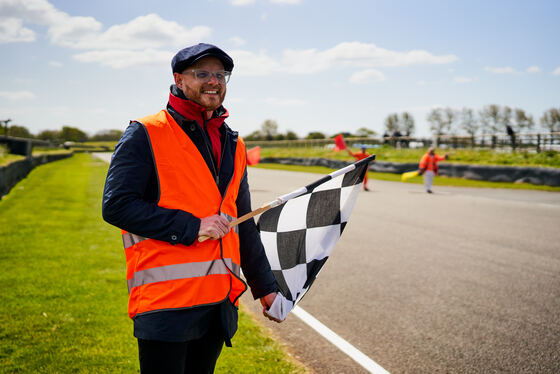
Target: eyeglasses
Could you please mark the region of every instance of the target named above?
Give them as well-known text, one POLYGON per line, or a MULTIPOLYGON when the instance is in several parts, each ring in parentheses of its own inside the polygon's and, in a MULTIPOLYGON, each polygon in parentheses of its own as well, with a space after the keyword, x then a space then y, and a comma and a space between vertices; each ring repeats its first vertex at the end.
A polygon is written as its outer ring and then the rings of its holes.
MULTIPOLYGON (((218 82, 223 84, 227 84, 231 75, 231 71, 219 71, 211 72, 206 70, 196 69, 188 70, 188 72, 193 74, 196 80, 203 83, 206 83, 211 80, 211 77, 214 76, 218 82)), ((185 74, 185 72, 182 73, 185 74)))

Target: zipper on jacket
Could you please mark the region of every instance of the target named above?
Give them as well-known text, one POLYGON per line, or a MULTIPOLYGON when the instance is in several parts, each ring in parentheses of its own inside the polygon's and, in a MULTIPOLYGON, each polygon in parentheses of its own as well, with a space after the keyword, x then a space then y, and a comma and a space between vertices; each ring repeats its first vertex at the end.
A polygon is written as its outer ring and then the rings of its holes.
POLYGON ((202 116, 203 120, 203 129, 204 133, 203 135, 205 138, 204 142, 211 161, 214 174, 215 182, 219 189, 219 173, 218 175, 219 169, 217 172, 214 158, 213 153, 209 147, 208 144, 207 137, 211 143, 211 139, 207 131, 207 121, 205 117, 205 113, 204 112, 202 116))

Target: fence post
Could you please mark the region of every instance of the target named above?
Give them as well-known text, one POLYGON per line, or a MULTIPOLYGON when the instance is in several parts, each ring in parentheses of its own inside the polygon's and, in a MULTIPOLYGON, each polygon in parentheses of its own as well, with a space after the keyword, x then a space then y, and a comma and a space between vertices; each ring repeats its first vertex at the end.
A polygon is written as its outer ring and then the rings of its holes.
POLYGON ((541 137, 540 133, 538 134, 537 135, 537 149, 536 147, 537 153, 540 153, 541 149, 540 147, 541 137))

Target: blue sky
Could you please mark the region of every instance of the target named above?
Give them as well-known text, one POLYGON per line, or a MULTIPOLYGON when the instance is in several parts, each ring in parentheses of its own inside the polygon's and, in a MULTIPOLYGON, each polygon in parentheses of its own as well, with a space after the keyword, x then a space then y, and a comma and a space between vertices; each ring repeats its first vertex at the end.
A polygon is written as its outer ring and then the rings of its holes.
POLYGON ((198 1, 98 0, 94 1, 0 0, 0 119, 12 118, 11 124, 25 125, 33 134, 45 129, 59 129, 64 125, 79 127, 90 134, 107 129, 124 129, 130 120, 158 111, 165 106, 172 78, 170 60, 178 49, 200 42, 217 44, 234 58, 235 66, 224 104, 230 113, 228 124, 243 135, 256 131, 266 119, 276 120, 282 133, 290 129, 302 137, 313 130, 331 134, 366 127, 382 133, 387 114, 409 111, 416 120, 416 135, 429 135, 426 115, 431 108, 442 106, 479 109, 488 104, 506 105, 523 109, 538 119, 546 109, 560 106, 560 1, 396 1, 357 0, 335 1, 303 0, 202 0, 198 1))

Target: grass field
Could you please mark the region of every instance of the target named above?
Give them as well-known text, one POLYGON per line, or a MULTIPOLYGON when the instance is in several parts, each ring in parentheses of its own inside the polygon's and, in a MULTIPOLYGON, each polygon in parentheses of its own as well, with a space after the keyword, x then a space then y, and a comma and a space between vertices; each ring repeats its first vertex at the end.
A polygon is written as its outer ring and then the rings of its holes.
MULTIPOLYGON (((132 323, 126 314, 127 294, 125 275, 125 262, 119 230, 103 222, 100 213, 100 205, 104 180, 108 165, 85 154, 79 154, 70 158, 41 166, 35 169, 7 195, 0 202, 0 256, 2 267, 0 274, 0 342, 0 373, 138 373, 137 345, 132 333, 132 323)), ((293 361, 268 334, 266 329, 242 311, 240 318, 240 328, 233 340, 233 348, 224 348, 216 373, 284 373, 305 372, 304 368, 293 361)))

